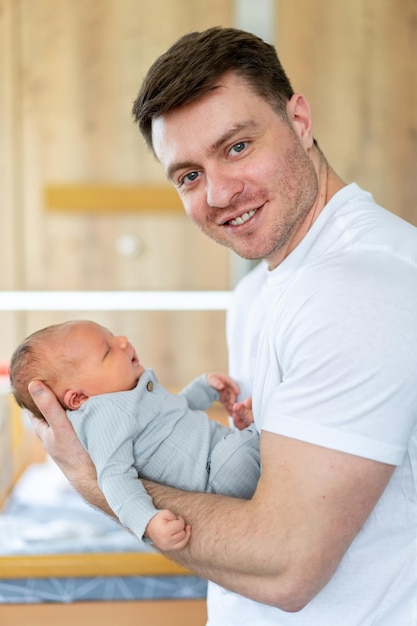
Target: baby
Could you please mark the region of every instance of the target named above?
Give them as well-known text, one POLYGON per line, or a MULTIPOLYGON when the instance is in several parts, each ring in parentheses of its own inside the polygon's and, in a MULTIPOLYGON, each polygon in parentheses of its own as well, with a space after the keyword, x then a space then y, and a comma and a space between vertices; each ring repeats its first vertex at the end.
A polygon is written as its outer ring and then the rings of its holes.
POLYGON ((97 471, 98 483, 110 506, 121 522, 139 538, 150 541, 161 550, 182 549, 190 539, 191 529, 184 519, 167 510, 157 510, 138 477, 173 486, 184 490, 213 492, 249 499, 255 490, 260 473, 259 436, 253 425, 250 399, 236 403, 239 387, 228 375, 212 373, 198 377, 178 394, 171 394, 159 384, 153 371, 142 366, 133 347, 125 336, 115 336, 107 329, 93 321, 79 320, 51 326, 33 333, 14 352, 9 369, 13 393, 18 404, 44 420, 28 392, 28 384, 33 380, 41 380, 52 389, 64 408, 81 442, 91 457, 97 471), (233 417, 238 428, 228 428, 211 419, 203 411, 218 399, 233 417))

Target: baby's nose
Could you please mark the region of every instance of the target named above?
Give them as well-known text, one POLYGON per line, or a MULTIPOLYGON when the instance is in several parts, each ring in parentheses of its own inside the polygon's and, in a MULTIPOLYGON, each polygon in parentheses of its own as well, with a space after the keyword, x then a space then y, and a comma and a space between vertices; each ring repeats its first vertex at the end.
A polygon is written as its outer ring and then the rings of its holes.
POLYGON ((123 336, 119 336, 119 344, 122 349, 126 349, 126 348, 128 345, 128 341, 127 337, 123 336))

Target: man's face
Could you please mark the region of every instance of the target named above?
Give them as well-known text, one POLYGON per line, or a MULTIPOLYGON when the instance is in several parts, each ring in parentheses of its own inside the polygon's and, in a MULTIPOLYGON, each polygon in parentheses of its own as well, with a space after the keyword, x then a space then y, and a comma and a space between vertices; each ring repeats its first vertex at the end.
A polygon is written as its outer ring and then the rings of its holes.
POLYGON ((266 259, 271 269, 279 264, 296 246, 308 230, 317 200, 318 188, 317 175, 308 152, 312 144, 312 134, 308 106, 301 96, 294 96, 287 105, 288 121, 280 117, 268 103, 257 95, 240 76, 230 73, 220 80, 216 89, 196 101, 174 110, 153 121, 152 132, 154 150, 169 179, 177 189, 189 217, 208 235, 219 243, 227 246, 245 259, 266 259))

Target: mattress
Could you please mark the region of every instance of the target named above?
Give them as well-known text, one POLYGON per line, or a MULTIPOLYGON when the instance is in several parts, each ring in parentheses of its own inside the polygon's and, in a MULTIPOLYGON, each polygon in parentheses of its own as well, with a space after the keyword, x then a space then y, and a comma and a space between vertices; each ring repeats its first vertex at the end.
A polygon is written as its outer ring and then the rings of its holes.
POLYGON ((138 540, 117 522, 86 504, 51 460, 44 463, 29 466, 16 485, 0 516, 0 603, 70 602, 88 600, 120 600, 188 598, 202 598, 206 597, 207 583, 164 557, 138 540))

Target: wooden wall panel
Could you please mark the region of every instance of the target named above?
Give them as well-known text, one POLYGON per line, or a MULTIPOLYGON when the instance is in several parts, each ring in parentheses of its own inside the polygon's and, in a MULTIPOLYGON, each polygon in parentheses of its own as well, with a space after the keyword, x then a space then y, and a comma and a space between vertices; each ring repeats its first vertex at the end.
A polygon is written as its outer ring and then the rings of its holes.
POLYGON ((312 107, 315 124, 315 136, 329 160, 347 182, 354 180, 372 192, 377 200, 391 210, 417 225, 417 5, 415 0, 321 0, 279 0, 277 48, 292 80, 294 89, 306 95, 312 107))
MULTIPOLYGON (((232 0, 168 0, 0 0, 0 141, 0 194, 2 217, 2 245, 0 251, 2 289, 223 289, 229 286, 229 253, 198 232, 182 215, 86 214, 45 212, 43 193, 46 184, 164 184, 163 173, 132 124, 130 108, 147 68, 159 53, 186 31, 231 22, 232 0), (122 256, 117 250, 120 236, 134 236, 142 248, 138 256, 122 256)), ((370 190, 381 203, 416 224, 417 139, 416 0, 332 0, 277 0, 277 46, 296 89, 307 95, 313 110, 316 137, 332 164, 347 181, 355 180, 370 190)), ((108 314, 99 318, 111 328, 126 323, 125 331, 140 345, 149 345, 147 330, 153 327, 159 355, 164 345, 173 356, 187 341, 169 334, 181 323, 166 324, 159 315, 143 314, 137 324, 135 315, 108 314)), ((9 353, 16 340, 40 324, 49 323, 52 315, 10 316, 2 313, 0 328, 0 359, 9 353)), ((210 347, 195 368, 206 367, 208 353, 217 367, 225 364, 221 314, 216 315, 218 325, 208 316, 202 327, 214 331, 192 342, 210 347)), ((171 356, 163 360, 163 377, 181 385, 190 372, 167 365, 171 356)))
POLYGON ((0 182, 0 213, 2 238, 0 248, 0 287, 4 289, 12 288, 15 278, 13 244, 15 225, 11 208, 14 203, 14 166, 15 153, 14 149, 15 127, 15 116, 13 108, 14 100, 14 50, 13 33, 14 27, 11 0, 0 0, 0 182))
MULTIPOLYGON (((84 0, 80 3, 69 0, 13 0, 13 11, 17 35, 19 63, 14 71, 19 90, 19 150, 21 165, 18 173, 23 217, 18 236, 18 254, 23 269, 13 284, 14 288, 35 290, 200 289, 229 289, 229 252, 203 236, 183 214, 135 214, 131 212, 80 214, 47 212, 42 195, 49 184, 166 185, 162 170, 146 147, 131 117, 131 107, 143 77, 152 61, 185 31, 230 23, 231 3, 219 0, 208 3, 202 0, 84 0), (125 256, 119 252, 119 237, 132 237, 139 245, 139 255, 125 256)), ((120 329, 121 314, 109 313, 100 316, 103 324, 125 332, 137 344, 148 343, 148 332, 152 327, 155 352, 169 355, 152 363, 166 384, 179 385, 203 369, 225 369, 224 315, 193 314, 193 333, 197 327, 204 337, 193 337, 195 348, 189 346, 190 357, 180 359, 179 348, 187 344, 187 331, 174 315, 172 325, 154 323, 159 317, 151 313, 124 316, 125 329, 120 329), (175 368, 170 355, 178 355, 175 368), (180 326, 185 334, 177 334, 180 326)), ((15 342, 40 325, 51 323, 57 316, 46 314, 26 314, 15 342)))
MULTIPOLYGON (((163 172, 146 148, 131 118, 131 106, 143 76, 152 59, 185 30, 217 22, 225 14, 224 3, 214 2, 202 12, 203 3, 142 2, 129 0, 86 1, 77 4, 69 0, 21 0, 22 56, 23 73, 25 178, 25 206, 27 210, 26 265, 27 282, 34 288, 45 289, 66 288, 69 248, 77 248, 77 259, 72 254, 78 277, 84 282, 83 269, 94 265, 101 282, 93 288, 117 288, 118 278, 126 284, 127 278, 100 270, 105 255, 118 266, 113 219, 97 216, 46 216, 41 203, 43 185, 50 183, 116 183, 164 182, 163 172), (100 230, 100 243, 96 246, 95 230, 100 230), (53 275, 44 269, 54 264, 53 275), (31 236, 34 231, 40 235, 36 239, 31 236)), ((188 231, 181 237, 185 215, 161 222, 157 216, 126 218, 121 211, 118 221, 119 231, 140 237, 141 230, 152 228, 152 239, 145 244, 146 253, 155 259, 165 253, 158 242, 174 233, 179 250, 188 245, 188 231)), ((199 276, 201 289, 207 288, 205 276, 210 283, 214 274, 207 259, 224 266, 226 271, 217 272, 220 288, 227 287, 228 254, 194 230, 192 236, 200 240, 201 254, 195 261, 195 268, 182 267, 182 283, 195 271, 199 276)), ((158 273, 161 263, 156 262, 152 277, 154 288, 161 288, 166 281, 166 272, 158 273)), ((132 287, 140 284, 142 275, 149 279, 149 271, 139 273, 134 265, 129 267, 132 287)), ((165 259, 167 264, 174 263, 171 256, 165 259)))
MULTIPOLYGON (((0 289, 13 289, 21 276, 22 260, 19 250, 19 237, 18 233, 22 223, 22 207, 19 180, 20 165, 18 148, 20 140, 17 67, 19 50, 16 38, 16 24, 13 0, 0 0, 0 238, 0 289)), ((14 346, 14 341, 19 329, 19 324, 22 320, 22 316, 7 312, 0 312, 0 361, 6 360, 14 346)))

